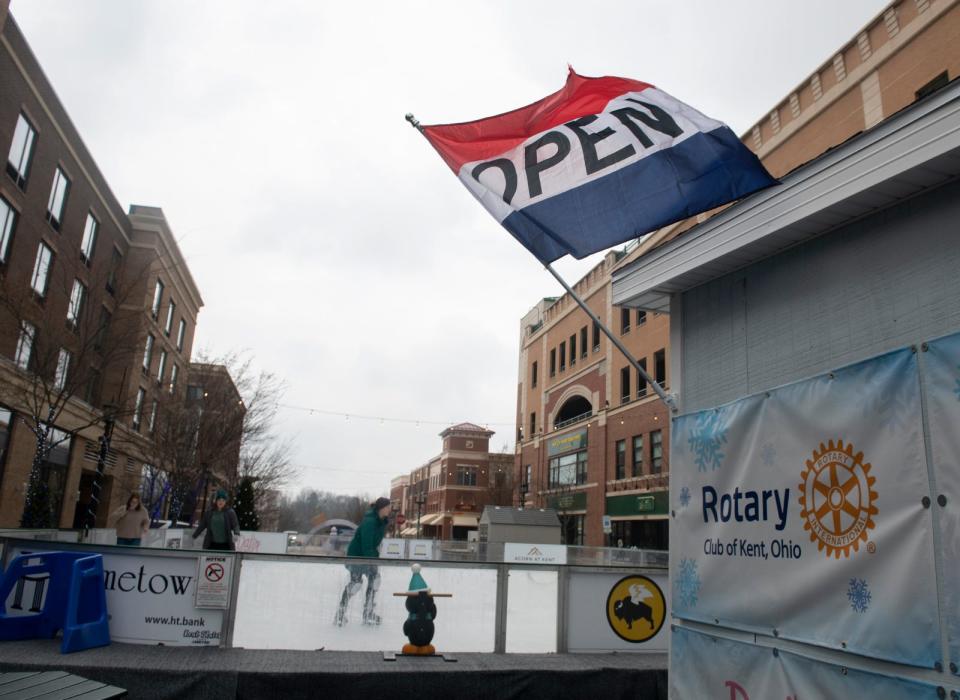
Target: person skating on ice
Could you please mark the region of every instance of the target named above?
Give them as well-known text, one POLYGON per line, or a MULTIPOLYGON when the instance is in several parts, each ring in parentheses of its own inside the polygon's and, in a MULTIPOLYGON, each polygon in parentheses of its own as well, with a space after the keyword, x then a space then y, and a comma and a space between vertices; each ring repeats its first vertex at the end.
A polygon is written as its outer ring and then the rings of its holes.
MULTIPOLYGON (((347 557, 379 558, 378 549, 385 533, 391 507, 389 499, 380 497, 370 506, 347 549, 347 557)), ((380 579, 377 566, 370 564, 347 564, 346 567, 350 573, 350 580, 343 591, 335 620, 336 625, 341 626, 347 622, 346 613, 350 599, 362 588, 362 577, 368 578, 363 608, 362 623, 374 625, 380 624, 380 617, 374 612, 376 591, 379 589, 380 579)))

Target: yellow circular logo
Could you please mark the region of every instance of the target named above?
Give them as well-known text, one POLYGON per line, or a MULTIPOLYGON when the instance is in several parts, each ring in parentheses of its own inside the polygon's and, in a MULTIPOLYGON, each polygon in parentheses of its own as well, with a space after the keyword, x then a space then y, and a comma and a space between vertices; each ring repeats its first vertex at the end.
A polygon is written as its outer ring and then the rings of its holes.
POLYGON ((655 636, 661 628, 666 618, 666 605, 663 593, 655 582, 644 576, 632 575, 623 578, 614 585, 607 598, 606 609, 607 620, 611 628, 620 638, 633 643, 645 642, 655 636))
POLYGON ((805 530, 809 531, 811 542, 816 542, 819 550, 838 559, 842 553, 849 558, 851 544, 855 552, 859 550, 860 542, 868 540, 868 531, 876 526, 872 517, 879 512, 875 504, 879 494, 871 489, 876 483, 875 477, 870 476, 871 464, 863 462, 863 453, 854 451, 853 446, 839 439, 835 445, 831 439, 826 446, 822 443, 806 463, 806 468, 801 474, 799 502, 805 530))

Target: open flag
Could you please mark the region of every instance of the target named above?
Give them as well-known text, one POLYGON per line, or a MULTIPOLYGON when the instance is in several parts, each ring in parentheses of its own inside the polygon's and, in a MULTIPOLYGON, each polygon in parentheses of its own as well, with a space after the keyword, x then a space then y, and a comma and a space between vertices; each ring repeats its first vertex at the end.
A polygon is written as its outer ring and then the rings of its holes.
POLYGON ((711 119, 649 84, 619 77, 585 78, 571 69, 563 89, 535 103, 504 114, 471 122, 421 127, 424 135, 480 203, 541 262, 547 264, 569 253, 579 259, 777 183, 725 123, 711 119))

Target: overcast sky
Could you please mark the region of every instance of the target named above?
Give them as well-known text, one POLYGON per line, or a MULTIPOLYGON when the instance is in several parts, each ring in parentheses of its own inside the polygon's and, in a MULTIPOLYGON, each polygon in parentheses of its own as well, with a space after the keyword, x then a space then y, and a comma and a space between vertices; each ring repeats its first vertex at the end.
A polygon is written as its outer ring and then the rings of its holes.
MULTIPOLYGON (((568 62, 583 76, 615 75, 647 81, 743 133, 884 8, 883 0, 728 0, 568 2, 393 2, 101 0, 12 0, 11 11, 120 203, 161 206, 204 298, 194 347, 215 355, 248 349, 258 367, 281 375, 288 385, 277 429, 296 438, 301 486, 346 493, 385 494, 391 477, 417 467, 439 452, 442 424, 469 420, 496 430, 491 449, 513 448, 520 318, 541 298, 562 293, 556 281, 486 213, 403 116, 411 111, 425 124, 471 120, 527 104, 563 87, 568 62)), ((598 261, 563 259, 554 265, 571 284, 598 261)))

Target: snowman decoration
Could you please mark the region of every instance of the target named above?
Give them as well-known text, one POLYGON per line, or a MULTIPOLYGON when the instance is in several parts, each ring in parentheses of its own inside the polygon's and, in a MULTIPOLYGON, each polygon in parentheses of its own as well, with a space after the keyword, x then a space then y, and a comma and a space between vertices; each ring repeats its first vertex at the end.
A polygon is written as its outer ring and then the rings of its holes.
POLYGON ((403 626, 403 631, 409 641, 401 647, 403 655, 431 656, 435 654, 435 647, 431 644, 435 631, 434 621, 437 615, 437 609, 434 601, 434 597, 452 597, 452 594, 433 593, 420 574, 421 564, 414 563, 411 567, 413 573, 407 592, 393 594, 406 597, 405 606, 409 614, 403 626))

